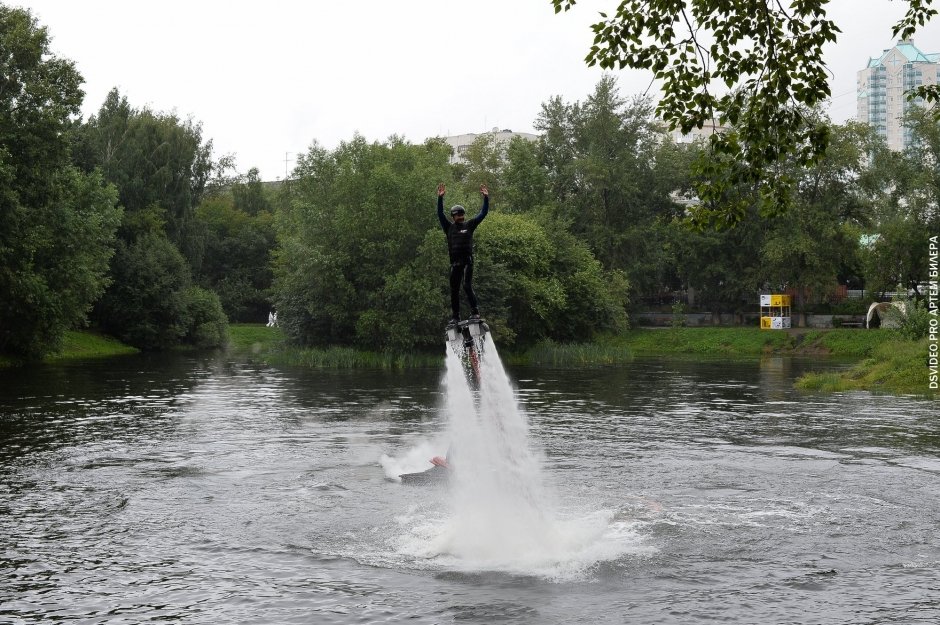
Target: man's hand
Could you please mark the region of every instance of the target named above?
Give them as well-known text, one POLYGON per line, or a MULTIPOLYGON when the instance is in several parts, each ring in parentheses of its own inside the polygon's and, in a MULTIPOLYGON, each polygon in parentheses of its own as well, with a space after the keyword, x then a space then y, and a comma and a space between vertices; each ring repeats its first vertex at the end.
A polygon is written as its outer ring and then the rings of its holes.
POLYGON ((438 196, 442 196, 441 197, 445 195, 445 187, 444 183, 439 183, 439 184, 437 188, 438 196))
POLYGON ((488 197, 488 188, 486 184, 481 184, 480 189, 481 194, 484 196, 488 197))

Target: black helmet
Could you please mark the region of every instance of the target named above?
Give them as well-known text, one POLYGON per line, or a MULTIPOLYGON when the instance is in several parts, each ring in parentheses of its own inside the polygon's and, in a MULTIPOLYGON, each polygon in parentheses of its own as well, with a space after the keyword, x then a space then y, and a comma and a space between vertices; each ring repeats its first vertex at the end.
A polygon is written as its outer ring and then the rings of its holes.
POLYGON ((459 205, 455 205, 451 208, 450 212, 452 216, 465 214, 465 208, 461 205, 457 204, 459 205))

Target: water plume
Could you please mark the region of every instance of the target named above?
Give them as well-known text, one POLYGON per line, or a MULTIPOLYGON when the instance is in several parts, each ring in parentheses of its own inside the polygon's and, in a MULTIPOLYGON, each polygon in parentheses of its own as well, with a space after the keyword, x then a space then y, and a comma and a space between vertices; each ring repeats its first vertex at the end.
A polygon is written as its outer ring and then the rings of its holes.
MULTIPOLYGON (((651 553, 638 532, 640 524, 608 509, 561 511, 545 475, 543 454, 530 436, 528 417, 519 402, 490 335, 485 336, 479 390, 471 390, 461 357, 448 347, 443 381, 451 477, 441 498, 415 505, 409 512, 395 519, 406 531, 394 540, 398 554, 415 559, 414 563, 469 573, 492 571, 561 580, 581 578, 599 562, 614 560, 626 554, 651 553)), ((417 461, 418 453, 414 448, 407 456, 417 461)))

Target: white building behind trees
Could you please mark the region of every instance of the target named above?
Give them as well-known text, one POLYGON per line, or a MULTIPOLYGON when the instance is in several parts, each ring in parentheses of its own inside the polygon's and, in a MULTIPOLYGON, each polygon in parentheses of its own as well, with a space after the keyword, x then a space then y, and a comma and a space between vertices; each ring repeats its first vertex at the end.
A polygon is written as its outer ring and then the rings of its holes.
POLYGON ((503 151, 507 148, 510 141, 513 137, 520 137, 526 140, 536 141, 539 135, 528 133, 514 132, 508 129, 501 129, 494 127, 491 131, 477 134, 471 133, 444 137, 445 142, 454 149, 454 153, 450 161, 451 163, 466 162, 465 154, 470 147, 480 136, 491 136, 493 141, 502 147, 503 151))

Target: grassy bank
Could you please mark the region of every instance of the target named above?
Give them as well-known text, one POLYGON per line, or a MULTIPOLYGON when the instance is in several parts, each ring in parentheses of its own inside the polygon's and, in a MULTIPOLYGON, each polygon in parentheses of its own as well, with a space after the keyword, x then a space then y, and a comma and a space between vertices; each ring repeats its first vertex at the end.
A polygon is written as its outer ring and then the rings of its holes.
MULTIPOLYGON (((839 373, 809 373, 797 381, 798 388, 829 392, 859 389, 892 394, 915 394, 940 398, 940 394, 927 388, 927 343, 901 340, 895 332, 883 330, 866 331, 853 329, 765 331, 755 328, 702 328, 635 329, 620 335, 601 336, 591 343, 563 344, 545 341, 522 353, 504 353, 503 357, 512 364, 563 366, 611 365, 629 361, 636 356, 683 356, 737 358, 756 358, 766 354, 821 355, 863 359, 853 369, 839 373)), ((274 364, 335 369, 350 368, 399 369, 441 366, 442 354, 390 354, 343 347, 319 348, 297 348, 288 346, 279 328, 269 328, 262 324, 232 324, 229 329, 229 349, 274 364)), ((139 351, 112 338, 89 331, 68 331, 61 352, 45 359, 51 362, 132 354, 139 351)), ((20 364, 14 359, 0 355, 0 368, 20 364)))
POLYGON ((849 371, 840 373, 810 373, 800 378, 796 384, 800 389, 825 391, 866 390, 878 393, 924 395, 940 399, 940 394, 928 388, 927 341, 914 342, 902 339, 893 331, 844 329, 818 330, 764 331, 757 328, 671 328, 666 329, 635 329, 621 335, 602 337, 590 344, 560 344, 544 342, 522 354, 511 356, 510 361, 516 364, 567 366, 613 364, 628 361, 636 355, 694 356, 699 357, 750 358, 768 354, 829 356, 847 358, 864 359, 849 371))
POLYGON ((331 369, 404 369, 440 366, 443 359, 441 354, 430 355, 422 354, 395 354, 366 351, 345 347, 313 348, 294 348, 288 347, 269 354, 263 359, 269 364, 331 369))
POLYGON ((362 368, 375 369, 399 369, 440 366, 442 355, 408 354, 394 354, 366 351, 345 347, 313 348, 298 348, 287 345, 283 334, 278 327, 270 328, 263 324, 232 324, 229 329, 230 337, 229 348, 234 351, 253 355, 268 364, 319 368, 342 369, 362 368))
POLYGON ((278 327, 268 327, 264 324, 234 323, 229 325, 229 349, 240 352, 250 352, 255 354, 270 353, 281 348, 284 344, 284 335, 278 327))
MULTIPOLYGON (((766 331, 749 327, 709 327, 699 328, 635 329, 619 335, 600 336, 590 343, 566 344, 545 341, 523 352, 503 351, 503 357, 512 364, 568 366, 607 365, 626 362, 638 355, 703 356, 742 358, 756 358, 766 354, 799 354, 829 355, 860 358, 870 355, 877 346, 894 337, 890 332, 843 329, 823 330, 766 331)), ((316 348, 295 348, 287 345, 279 328, 269 328, 261 324, 231 324, 230 329, 230 349, 254 355, 268 363, 327 368, 399 368, 436 366, 440 364, 441 354, 392 354, 365 351, 344 347, 316 348)))
MULTIPOLYGON (((112 337, 107 336, 88 330, 70 330, 65 333, 62 349, 57 353, 44 357, 43 362, 60 362, 72 360, 95 358, 102 358, 139 353, 137 349, 124 344, 112 337)), ((18 359, 0 355, 0 368, 14 366, 22 364, 18 359)))
POLYGON ((523 353, 511 356, 509 361, 515 364, 570 365, 614 364, 627 361, 636 355, 711 356, 738 358, 755 358, 767 354, 814 355, 831 355, 839 357, 864 357, 869 355, 880 345, 895 338, 891 332, 857 330, 851 329, 770 331, 750 327, 706 327, 696 328, 635 329, 619 335, 601 336, 591 343, 579 344, 562 344, 546 341, 523 353))
POLYGON ((866 390, 877 393, 898 394, 912 394, 940 398, 940 394, 928 387, 927 340, 917 342, 901 340, 889 340, 875 347, 870 356, 848 371, 833 373, 810 373, 803 376, 797 381, 796 386, 803 389, 829 392, 853 390, 866 390))
POLYGON ((91 331, 73 331, 66 331, 62 350, 57 354, 47 357, 45 361, 56 361, 91 358, 99 358, 139 353, 138 349, 127 345, 114 338, 91 331))

